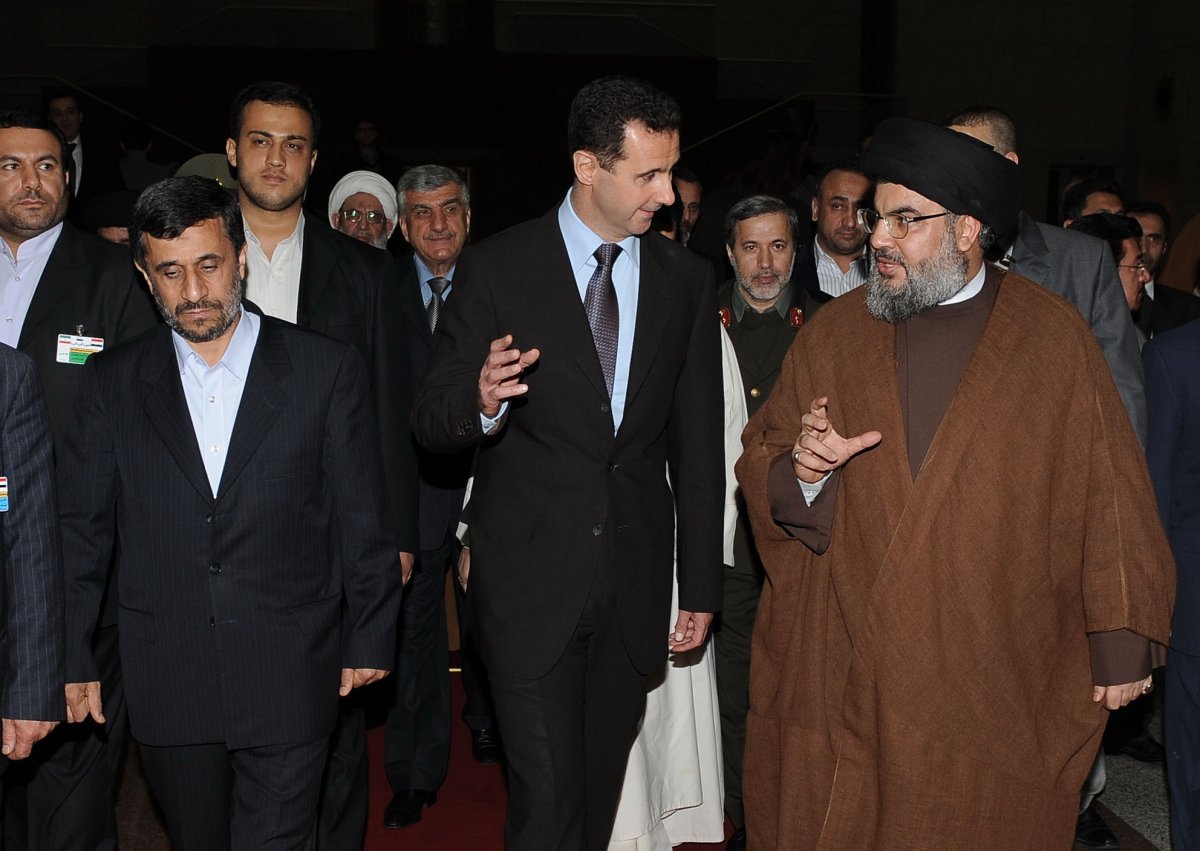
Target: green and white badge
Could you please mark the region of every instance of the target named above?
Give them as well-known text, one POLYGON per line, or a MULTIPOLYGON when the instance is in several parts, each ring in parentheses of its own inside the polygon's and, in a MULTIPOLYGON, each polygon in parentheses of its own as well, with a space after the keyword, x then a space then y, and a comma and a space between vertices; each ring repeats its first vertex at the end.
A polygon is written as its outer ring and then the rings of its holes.
POLYGON ((57 341, 56 362, 63 363, 81 365, 92 355, 104 349, 104 338, 65 334, 59 334, 57 341))

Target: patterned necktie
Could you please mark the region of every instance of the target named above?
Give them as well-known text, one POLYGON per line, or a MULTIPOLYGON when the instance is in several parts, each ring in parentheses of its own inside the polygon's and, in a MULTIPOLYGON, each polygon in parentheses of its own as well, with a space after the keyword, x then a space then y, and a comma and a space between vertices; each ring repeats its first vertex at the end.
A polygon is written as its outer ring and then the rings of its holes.
POLYGON ((436 330, 437 324, 444 305, 442 294, 450 282, 445 277, 439 276, 431 279, 427 282, 433 292, 429 302, 426 306, 426 317, 431 333, 436 330))
POLYGON ((622 249, 618 244, 604 243, 593 253, 598 265, 588 284, 585 299, 585 308, 610 399, 612 395, 615 371, 619 324, 619 311, 612 276, 613 265, 622 249))

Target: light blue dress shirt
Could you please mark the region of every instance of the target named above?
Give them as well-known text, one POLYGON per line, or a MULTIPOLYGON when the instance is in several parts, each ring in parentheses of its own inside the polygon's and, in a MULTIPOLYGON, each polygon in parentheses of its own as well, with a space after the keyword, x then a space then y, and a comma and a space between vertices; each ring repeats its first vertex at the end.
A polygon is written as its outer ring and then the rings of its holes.
MULTIPOLYGON (((617 243, 622 249, 614 264, 612 274, 619 312, 618 338, 611 407, 615 432, 619 429, 623 416, 627 392, 639 294, 640 258, 640 241, 635 236, 629 236, 617 243)), ((598 265, 593 253, 606 241, 589 228, 575 213, 570 190, 560 207, 558 217, 571 268, 576 280, 581 303, 585 301, 588 284, 598 265)))
POLYGON ((35 291, 63 228, 61 222, 46 231, 21 243, 15 257, 5 240, 0 240, 0 255, 4 262, 0 262, 0 341, 12 347, 17 347, 24 321, 35 291))
MULTIPOLYGON (((435 276, 422 261, 419 256, 414 253, 413 257, 423 304, 427 308, 432 297, 432 290, 428 282, 435 276)), ((453 266, 444 277, 450 282, 442 292, 443 301, 447 300, 453 288, 452 284, 454 273, 453 266)))
MULTIPOLYGON (((615 434, 621 425, 627 394, 638 303, 640 271, 640 242, 636 236, 629 236, 617 243, 622 249, 615 262, 612 273, 619 314, 618 339, 611 405, 615 434)), ((558 211, 559 224, 581 302, 585 301, 588 284, 598 265, 593 253, 606 241, 589 228, 574 211, 570 190, 558 211)), ((484 434, 492 434, 507 412, 508 404, 506 400, 494 420, 480 413, 484 434)))
POLYGON ((171 336, 175 350, 184 394, 198 445, 213 495, 217 494, 228 451, 229 444, 260 328, 260 317, 242 308, 240 320, 233 332, 228 347, 216 365, 211 367, 173 330, 171 336))

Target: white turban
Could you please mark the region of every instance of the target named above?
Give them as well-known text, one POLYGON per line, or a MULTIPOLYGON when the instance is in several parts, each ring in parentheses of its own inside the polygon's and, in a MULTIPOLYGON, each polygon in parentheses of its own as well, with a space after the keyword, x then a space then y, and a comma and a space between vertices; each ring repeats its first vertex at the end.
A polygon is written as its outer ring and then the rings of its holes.
POLYGON ((367 193, 377 198, 392 226, 393 232, 398 220, 398 208, 395 190, 385 178, 374 172, 366 170, 357 170, 346 174, 334 187, 329 198, 328 213, 331 226, 336 227, 335 217, 339 212, 346 199, 358 193, 367 193))

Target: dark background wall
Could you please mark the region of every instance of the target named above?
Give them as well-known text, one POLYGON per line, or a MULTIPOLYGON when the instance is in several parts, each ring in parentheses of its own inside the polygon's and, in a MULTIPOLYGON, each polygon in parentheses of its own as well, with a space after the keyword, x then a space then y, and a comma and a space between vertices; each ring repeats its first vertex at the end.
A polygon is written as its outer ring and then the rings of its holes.
POLYGON ((1011 0, 1004 4, 884 0, 659 0, 650 3, 615 0, 298 0, 252 3, 68 0, 15 4, 0 74, 0 102, 39 107, 46 90, 68 84, 83 93, 87 127, 114 132, 130 116, 148 120, 158 133, 154 156, 169 162, 223 149, 228 101, 244 83, 269 77, 294 81, 311 90, 324 114, 325 128, 310 203, 320 210, 358 118, 372 117, 381 129, 383 144, 407 164, 436 161, 469 169, 474 195, 474 232, 479 237, 542 211, 561 197, 570 179, 563 130, 570 96, 585 80, 617 71, 645 76, 678 97, 685 110, 685 159, 711 183, 736 170, 769 131, 787 131, 818 164, 851 156, 881 116, 901 113, 938 121, 952 108, 981 101, 1006 107, 1017 118, 1028 209, 1048 218, 1058 189, 1071 174, 1093 170, 1113 174, 1125 184, 1128 197, 1161 200, 1180 220, 1200 211, 1200 141, 1198 121, 1200 5, 1190 0, 1011 0))

